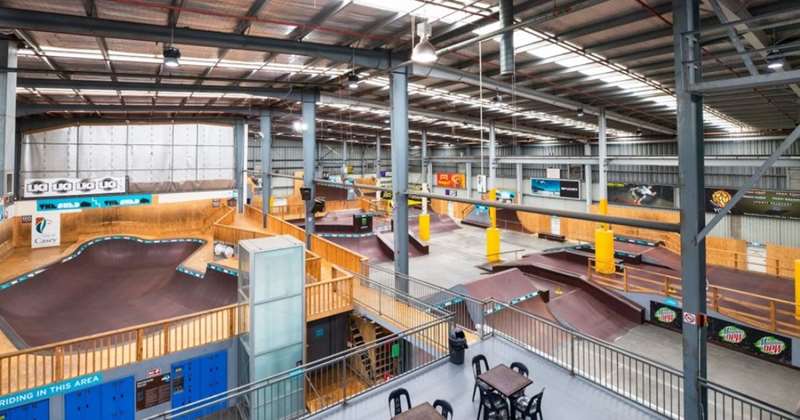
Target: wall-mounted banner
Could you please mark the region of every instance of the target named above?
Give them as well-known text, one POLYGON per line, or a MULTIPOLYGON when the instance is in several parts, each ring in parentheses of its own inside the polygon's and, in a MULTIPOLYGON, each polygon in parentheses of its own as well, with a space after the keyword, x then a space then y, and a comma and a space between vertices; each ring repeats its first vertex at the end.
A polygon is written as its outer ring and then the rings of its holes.
POLYGON ((39 248, 60 246, 60 213, 51 213, 45 214, 35 213, 31 225, 31 248, 39 248))
POLYGON ((5 395, 0 397, 0 411, 46 399, 100 384, 103 380, 102 372, 94 374, 86 375, 70 379, 12 394, 5 395))
POLYGON ((465 174, 461 173, 436 173, 436 186, 447 188, 464 189, 466 188, 466 178, 465 174))
MULTIPOLYGON (((731 214, 778 218, 785 219, 795 219, 800 220, 800 191, 784 191, 750 190, 742 198, 731 210, 731 214)), ((719 212, 730 201, 738 190, 732 189, 713 189, 707 188, 705 192, 707 212, 719 212)))
POLYGON ((610 182, 607 184, 608 200, 611 203, 633 206, 663 208, 675 208, 674 188, 670 186, 643 184, 619 183, 610 182))
POLYGON ((56 198, 42 199, 37 200, 37 211, 43 212, 50 211, 61 211, 76 210, 92 208, 100 208, 134 206, 152 204, 152 194, 129 194, 127 195, 115 195, 88 197, 56 198))
POLYGON ((23 196, 26 198, 37 198, 50 197, 95 195, 106 194, 118 194, 126 192, 126 181, 125 177, 102 177, 98 178, 58 178, 36 179, 29 179, 24 182, 23 196))
MULTIPOLYGON (((709 317, 707 333, 707 338, 711 342, 770 361, 791 365, 792 359, 792 351, 791 347, 792 341, 788 338, 772 333, 758 330, 748 326, 714 317, 709 317)), ((651 322, 678 332, 682 331, 682 309, 657 302, 651 301, 650 308, 651 322)))
POLYGON ((580 181, 559 179, 553 179, 531 178, 531 189, 533 194, 536 195, 552 197, 571 198, 576 199, 580 198, 580 181))

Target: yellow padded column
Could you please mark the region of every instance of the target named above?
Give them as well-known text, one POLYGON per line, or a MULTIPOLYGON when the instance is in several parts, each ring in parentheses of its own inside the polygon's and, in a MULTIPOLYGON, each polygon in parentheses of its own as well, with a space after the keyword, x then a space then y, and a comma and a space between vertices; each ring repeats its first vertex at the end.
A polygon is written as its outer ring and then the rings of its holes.
MULTIPOLYGON (((496 208, 489 207, 490 227, 486 229, 486 248, 487 258, 490 263, 500 262, 500 232, 496 225, 496 208)), ((489 201, 495 202, 496 198, 496 190, 492 189, 489 193, 489 201)))
POLYGON ((615 271, 613 237, 613 232, 602 227, 598 227, 595 231, 595 249, 596 271, 602 274, 613 274, 615 271))
POLYGON ((419 232, 418 233, 421 240, 426 241, 430 241, 430 214, 424 213, 418 214, 418 228, 419 232))
POLYGON ((796 259, 794 262, 794 278, 795 300, 795 318, 800 321, 800 259, 796 259))

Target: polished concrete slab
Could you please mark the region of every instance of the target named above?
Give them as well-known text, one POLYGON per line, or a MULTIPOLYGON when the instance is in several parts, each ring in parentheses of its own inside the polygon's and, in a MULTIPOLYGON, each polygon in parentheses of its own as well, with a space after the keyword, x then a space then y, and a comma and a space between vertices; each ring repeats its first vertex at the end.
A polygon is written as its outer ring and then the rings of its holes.
POLYGON ((312 418, 342 420, 369 419, 391 419, 387 397, 392 390, 402 387, 409 391, 413 405, 440 399, 447 400, 454 407, 454 419, 470 419, 478 417, 478 401, 471 401, 474 380, 469 362, 474 355, 485 354, 491 367, 501 363, 508 365, 516 360, 524 363, 530 370, 533 383, 526 390, 526 395, 530 396, 544 389, 542 405, 544 419, 559 419, 628 420, 661 418, 660 416, 585 381, 572 376, 565 370, 532 353, 498 338, 492 338, 475 345, 467 351, 465 364, 460 366, 443 362, 387 384, 352 400, 344 405, 319 414, 312 418))

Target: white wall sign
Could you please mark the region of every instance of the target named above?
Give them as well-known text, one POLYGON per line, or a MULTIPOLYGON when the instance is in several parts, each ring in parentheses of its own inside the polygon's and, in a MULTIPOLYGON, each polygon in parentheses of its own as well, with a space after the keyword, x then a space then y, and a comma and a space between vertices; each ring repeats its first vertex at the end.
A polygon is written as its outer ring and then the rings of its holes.
POLYGON ((561 178, 561 172, 559 168, 547 168, 546 171, 546 178, 551 179, 557 179, 561 178))
POLYGON ((31 248, 38 248, 60 246, 60 213, 35 213, 31 225, 31 248))
POLYGON ((66 196, 97 195, 104 194, 117 194, 126 192, 126 182, 124 177, 101 177, 97 178, 60 178, 38 179, 29 179, 24 182, 24 198, 36 198, 66 196))

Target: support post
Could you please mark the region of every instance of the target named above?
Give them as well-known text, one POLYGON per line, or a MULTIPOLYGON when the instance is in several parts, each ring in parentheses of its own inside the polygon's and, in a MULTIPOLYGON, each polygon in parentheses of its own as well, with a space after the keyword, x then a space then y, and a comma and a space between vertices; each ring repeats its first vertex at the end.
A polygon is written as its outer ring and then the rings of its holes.
POLYGON ((343 182, 347 175, 348 150, 347 149, 347 140, 344 140, 342 144, 342 160, 341 173, 343 181, 343 182))
MULTIPOLYGON (((16 137, 16 98, 17 72, 10 71, 0 73, 0 112, 0 198, 9 192, 13 192, 16 175, 15 161, 16 137)), ((17 41, 9 39, 0 40, 0 67, 7 68, 17 68, 17 41)))
POLYGON ((794 262, 794 279, 795 301, 795 319, 800 320, 800 259, 796 259, 794 262))
MULTIPOLYGON (((487 260, 491 263, 495 263, 500 261, 500 232, 496 225, 496 208, 490 206, 490 227, 486 228, 486 246, 487 260)), ((496 201, 496 189, 489 189, 489 201, 493 202, 496 201)))
POLYGON ((432 161, 428 161, 426 165, 427 165, 427 182, 431 191, 433 191, 434 179, 433 167, 433 163, 432 161))
POLYGON ((408 125, 408 82, 409 66, 403 66, 392 70, 390 79, 391 129, 392 184, 393 198, 395 203, 393 215, 395 256, 394 263, 395 273, 398 274, 396 281, 397 290, 408 292, 408 246, 409 242, 408 225, 408 202, 406 194, 408 187, 409 148, 408 125))
POLYGON ((272 171, 271 148, 272 141, 271 128, 271 113, 268 111, 262 111, 260 115, 260 129, 262 134, 261 143, 261 159, 262 181, 262 215, 263 219, 262 223, 262 227, 267 228, 268 213, 270 214, 272 202, 272 179, 270 175, 272 171))
POLYGON ((523 193, 524 189, 523 182, 523 166, 520 162, 515 165, 516 179, 516 187, 517 201, 519 204, 523 204, 523 193))
POLYGON ((465 185, 467 191, 466 197, 468 198, 472 198, 472 163, 470 162, 466 162, 465 165, 465 176, 466 180, 465 185))
POLYGON ((236 158, 235 158, 237 197, 237 212, 241 214, 244 213, 244 208, 247 198, 247 125, 244 120, 237 120, 234 127, 234 137, 236 158))
POLYGON ((421 132, 421 164, 420 168, 421 172, 420 177, 420 183, 427 183, 426 168, 427 170, 427 129, 423 129, 421 132))
POLYGON ((495 123, 491 122, 489 130, 489 177, 487 189, 492 190, 496 188, 496 134, 495 123))
POLYGON ((307 248, 311 249, 311 238, 315 231, 315 221, 313 209, 316 189, 314 184, 315 172, 315 167, 317 160, 317 150, 315 122, 316 118, 316 104, 318 93, 316 90, 304 90, 302 97, 302 128, 303 162, 304 169, 303 182, 303 186, 310 189, 310 195, 309 199, 305 201, 305 240, 307 248))
MULTIPOLYGON (((682 289, 683 293, 682 306, 684 314, 706 314, 706 251, 704 237, 696 242, 697 235, 705 225, 704 193, 704 147, 702 97, 691 93, 690 86, 701 80, 701 70, 699 65, 700 45, 695 36, 687 33, 700 30, 699 0, 673 0, 673 36, 676 89, 680 192, 682 289)), ((684 419, 689 420, 702 420, 707 418, 707 394, 698 379, 707 377, 706 342, 706 325, 684 322, 682 326, 684 391, 684 419)))
MULTIPOLYGON (((592 168, 591 164, 585 164, 584 169, 585 181, 584 194, 586 205, 586 210, 587 212, 591 211, 592 199, 592 168)), ((591 150, 591 144, 587 142, 584 146, 584 155, 590 157, 592 153, 591 150)))
POLYGON ((600 202, 601 214, 608 214, 603 212, 607 210, 607 189, 608 185, 607 178, 607 143, 606 139, 607 125, 606 114, 605 109, 600 109, 598 116, 598 150, 599 194, 598 201, 600 202))
MULTIPOLYGON (((376 185, 381 186, 379 181, 381 177, 381 137, 379 133, 376 137, 376 154, 374 167, 375 169, 375 173, 376 185)), ((376 200, 381 200, 380 191, 376 191, 375 196, 376 200)))

